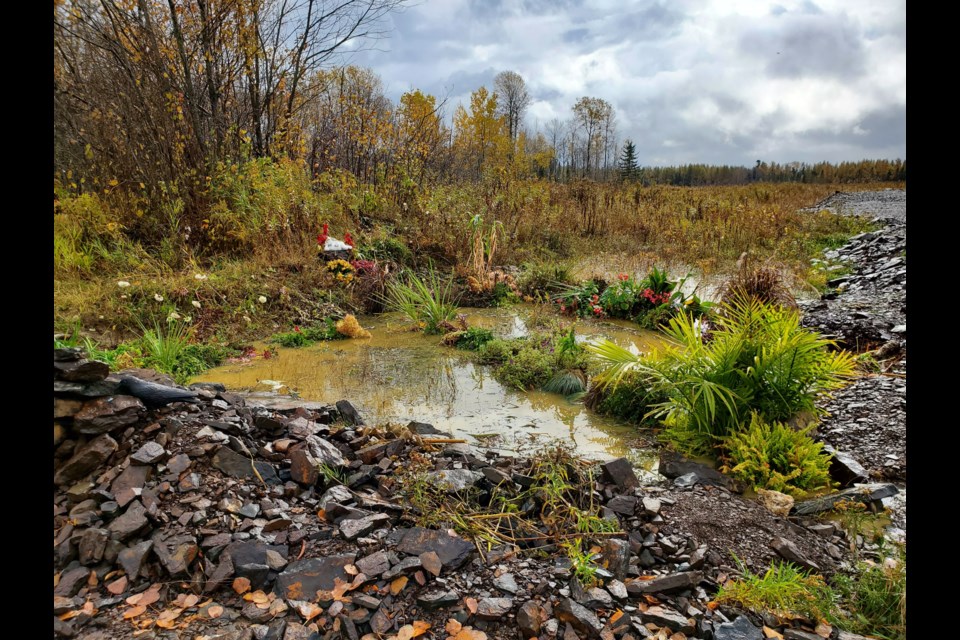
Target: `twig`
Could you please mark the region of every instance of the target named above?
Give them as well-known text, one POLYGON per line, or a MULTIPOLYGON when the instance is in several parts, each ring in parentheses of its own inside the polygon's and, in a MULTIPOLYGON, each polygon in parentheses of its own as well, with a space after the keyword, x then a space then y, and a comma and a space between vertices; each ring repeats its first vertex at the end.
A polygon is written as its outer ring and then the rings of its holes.
POLYGON ((424 444, 444 444, 463 443, 467 443, 467 440, 463 439, 445 438, 425 438, 420 440, 424 444))
POLYGON ((305 552, 306 546, 306 539, 303 539, 302 542, 301 549, 297 557, 297 560, 300 560, 303 556, 305 552))

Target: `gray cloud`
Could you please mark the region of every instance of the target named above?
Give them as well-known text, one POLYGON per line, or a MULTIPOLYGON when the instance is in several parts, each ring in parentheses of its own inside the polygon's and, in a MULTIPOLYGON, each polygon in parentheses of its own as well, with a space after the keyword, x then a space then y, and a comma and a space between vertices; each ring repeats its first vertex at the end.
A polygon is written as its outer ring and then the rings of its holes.
POLYGON ((552 118, 569 119, 572 104, 583 94, 605 98, 616 110, 619 139, 633 138, 644 164, 714 163, 752 165, 758 158, 775 162, 858 160, 867 157, 905 157, 905 13, 901 0, 781 0, 766 6, 717 0, 679 2, 598 0, 428 0, 389 17, 392 35, 375 50, 355 52, 350 61, 378 71, 392 100, 413 87, 448 99, 448 115, 481 84, 491 89, 495 74, 509 68, 524 76, 533 99, 527 125, 541 128, 552 118))

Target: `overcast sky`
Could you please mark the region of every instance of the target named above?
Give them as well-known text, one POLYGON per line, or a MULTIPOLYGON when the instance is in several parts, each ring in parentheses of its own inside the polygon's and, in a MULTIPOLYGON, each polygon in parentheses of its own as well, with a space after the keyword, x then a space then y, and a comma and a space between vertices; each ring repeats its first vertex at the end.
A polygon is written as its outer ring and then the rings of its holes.
POLYGON ((641 165, 668 165, 692 163, 753 165, 757 159, 774 162, 906 158, 906 12, 904 0, 671 0, 427 0, 389 17, 393 29, 389 39, 378 42, 376 50, 357 52, 350 61, 377 71, 394 102, 403 92, 415 88, 448 99, 447 115, 482 84, 492 89, 494 76, 501 70, 514 70, 524 78, 533 99, 525 121, 532 130, 554 118, 569 119, 573 103, 581 96, 602 97, 616 109, 618 139, 633 138, 641 165))

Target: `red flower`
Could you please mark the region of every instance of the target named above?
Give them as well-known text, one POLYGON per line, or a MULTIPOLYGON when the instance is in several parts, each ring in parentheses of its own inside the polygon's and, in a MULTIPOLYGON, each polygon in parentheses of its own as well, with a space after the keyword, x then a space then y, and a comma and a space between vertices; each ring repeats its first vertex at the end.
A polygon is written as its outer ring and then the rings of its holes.
POLYGON ((344 236, 344 243, 352 247, 354 246, 354 242, 350 233, 348 231, 344 236))
POLYGON ((617 278, 621 281, 627 281, 629 278, 628 274, 624 273, 619 273, 617 278))
POLYGON ((269 359, 272 357, 272 353, 268 350, 264 350, 263 353, 263 358, 265 359, 269 359))
POLYGON ((299 325, 295 325, 294 327, 294 331, 297 333, 301 333, 301 329, 299 325))

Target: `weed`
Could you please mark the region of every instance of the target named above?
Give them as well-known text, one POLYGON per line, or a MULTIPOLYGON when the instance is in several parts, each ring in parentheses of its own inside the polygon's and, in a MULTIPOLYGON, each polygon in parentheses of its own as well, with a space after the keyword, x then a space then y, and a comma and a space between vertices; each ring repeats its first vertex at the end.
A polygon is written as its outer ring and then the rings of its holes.
POLYGON ((472 351, 477 351, 495 338, 491 330, 478 327, 471 327, 460 333, 455 344, 457 348, 472 351))
POLYGON ((747 258, 747 254, 743 254, 738 270, 724 284, 721 288, 721 301, 729 305, 741 299, 755 299, 766 304, 774 304, 796 309, 796 301, 777 269, 765 266, 752 266, 747 258))
POLYGON ((304 328, 295 326, 293 331, 275 334, 270 338, 269 342, 290 348, 296 348, 309 346, 319 341, 336 340, 348 337, 337 329, 337 323, 330 317, 324 319, 322 323, 304 328))
POLYGON ((758 612, 767 612, 779 617, 787 619, 799 616, 815 620, 823 619, 831 613, 834 596, 833 592, 821 576, 804 572, 789 563, 774 564, 761 575, 752 572, 737 558, 741 576, 722 585, 715 598, 717 603, 734 605, 758 612))
POLYGON ((146 364, 161 372, 172 373, 176 370, 178 364, 189 343, 190 331, 185 322, 168 322, 166 328, 157 323, 150 329, 144 328, 141 342, 143 347, 146 364))
POLYGON ((842 610, 830 621, 846 629, 857 633, 889 640, 906 640, 906 566, 905 547, 900 547, 895 557, 885 558, 882 563, 862 562, 858 564, 854 576, 837 575, 834 579, 834 586, 841 599, 842 610))

